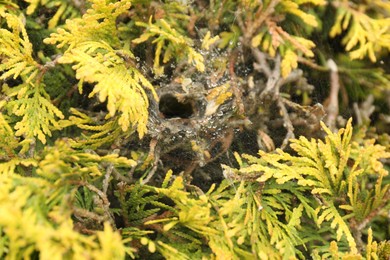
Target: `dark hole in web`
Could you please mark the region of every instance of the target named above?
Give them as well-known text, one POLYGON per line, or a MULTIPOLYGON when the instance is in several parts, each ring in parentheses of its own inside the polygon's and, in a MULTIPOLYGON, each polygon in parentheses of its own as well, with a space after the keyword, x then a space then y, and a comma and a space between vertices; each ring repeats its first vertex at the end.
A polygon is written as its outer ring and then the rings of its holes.
POLYGON ((188 101, 180 101, 172 94, 164 94, 164 95, 160 97, 159 106, 159 110, 163 115, 166 118, 172 118, 176 117, 183 118, 187 118, 191 117, 194 113, 193 107, 191 103, 188 101))

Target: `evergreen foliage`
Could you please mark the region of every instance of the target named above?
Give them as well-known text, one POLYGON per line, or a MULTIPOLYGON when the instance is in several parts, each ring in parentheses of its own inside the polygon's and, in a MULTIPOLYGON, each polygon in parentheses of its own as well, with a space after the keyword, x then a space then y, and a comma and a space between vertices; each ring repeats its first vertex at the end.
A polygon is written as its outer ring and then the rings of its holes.
POLYGON ((390 116, 388 58, 389 48, 390 4, 385 1, 269 0, 160 1, 154 0, 74 0, 2 0, 0 6, 0 258, 7 259, 334 259, 388 259, 390 255, 390 218, 389 134, 390 116), (159 102, 164 96, 175 104, 159 102), (355 125, 344 117, 355 116, 355 125), (321 93, 322 79, 327 89, 321 93), (314 104, 317 99, 325 105, 314 104))

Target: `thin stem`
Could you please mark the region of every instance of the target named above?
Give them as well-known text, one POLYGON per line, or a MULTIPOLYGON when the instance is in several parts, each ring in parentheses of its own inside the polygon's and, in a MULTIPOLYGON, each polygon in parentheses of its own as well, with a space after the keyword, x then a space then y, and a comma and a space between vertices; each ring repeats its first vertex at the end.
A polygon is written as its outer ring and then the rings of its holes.
POLYGON ((338 103, 339 103, 338 96, 340 87, 338 69, 337 64, 331 59, 327 60, 327 65, 330 70, 330 85, 329 104, 327 108, 327 117, 326 122, 328 126, 331 130, 335 130, 336 126, 336 120, 339 112, 339 108, 338 103))
POLYGON ((108 220, 115 231, 116 227, 115 222, 109 208, 110 204, 110 203, 105 193, 94 186, 86 182, 80 182, 80 185, 82 185, 86 187, 90 190, 94 192, 101 198, 102 202, 103 202, 101 206, 102 206, 107 220, 108 220))
POLYGON ((290 139, 295 138, 294 129, 294 128, 287 110, 281 98, 278 98, 277 103, 281 111, 281 114, 283 118, 284 124, 282 125, 286 128, 287 132, 285 137, 280 148, 282 149, 282 150, 286 148, 290 139))

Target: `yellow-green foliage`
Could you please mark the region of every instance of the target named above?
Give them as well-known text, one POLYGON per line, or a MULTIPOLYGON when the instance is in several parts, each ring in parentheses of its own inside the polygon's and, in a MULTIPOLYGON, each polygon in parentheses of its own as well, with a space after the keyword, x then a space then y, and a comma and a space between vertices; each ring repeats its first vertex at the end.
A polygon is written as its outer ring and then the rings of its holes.
POLYGON ((114 231, 110 225, 104 224, 104 230, 100 231, 93 235, 87 237, 74 230, 69 206, 70 197, 66 195, 68 191, 66 187, 53 184, 41 178, 35 178, 23 177, 16 175, 10 176, 2 174, 0 177, 1 190, 0 195, 0 218, 1 234, 0 257, 8 259, 15 259, 30 258, 34 252, 39 252, 40 259, 101 259, 102 257, 106 259, 123 259, 126 252, 132 254, 131 248, 125 245, 118 233, 114 231))
MULTIPOLYGON (((283 58, 281 64, 281 73, 283 77, 287 77, 293 69, 298 68, 297 60, 299 55, 303 55, 307 57, 313 57, 314 54, 312 50, 315 46, 314 42, 298 35, 294 35, 286 32, 284 28, 276 22, 281 18, 275 18, 282 13, 283 17, 287 14, 297 17, 299 24, 313 28, 318 27, 318 18, 314 15, 306 12, 302 10, 304 5, 311 4, 317 6, 322 6, 326 4, 324 0, 298 1, 284 0, 286 1, 270 1, 266 4, 252 2, 252 4, 248 6, 247 1, 240 1, 242 6, 241 7, 244 11, 248 8, 259 8, 263 10, 263 14, 261 16, 249 18, 249 26, 253 27, 248 30, 251 34, 243 35, 251 41, 251 45, 264 51, 269 53, 272 57, 279 53, 283 58)), ((221 33, 221 39, 226 38, 227 34, 223 35, 221 33)))
POLYGON ((388 5, 382 1, 376 0, 370 2, 370 6, 366 6, 362 3, 355 5, 348 3, 348 1, 335 1, 331 3, 337 8, 337 14, 335 23, 329 33, 332 38, 344 32, 346 32, 342 42, 345 46, 346 51, 348 51, 352 59, 361 59, 368 57, 373 62, 377 62, 377 56, 381 54, 383 51, 390 50, 390 45, 389 41, 390 33, 390 22, 386 14, 388 13, 390 9, 388 5), (373 10, 374 15, 370 16, 368 13, 373 10))
MULTIPOLYGON (((0 134, 1 132, 0 141, 0 154, 1 158, 6 158, 8 159, 16 155, 13 150, 17 147, 19 143, 17 138, 16 138, 13 130, 9 124, 8 123, 6 117, 3 116, 5 115, 0 114, 0 134)), ((4 106, 6 102, 1 100, 0 105, 0 109, 4 106)))
POLYGON ((142 137, 146 131, 148 101, 144 88, 151 90, 155 98, 157 98, 152 85, 149 82, 130 62, 134 57, 130 50, 121 49, 119 38, 111 33, 115 31, 115 23, 117 16, 122 13, 130 7, 130 2, 124 1, 106 4, 106 1, 93 1, 92 7, 82 18, 78 18, 68 21, 65 28, 58 29, 58 32, 51 34, 50 38, 46 39, 44 43, 57 44, 58 48, 66 47, 64 54, 59 60, 60 63, 68 64, 76 64, 72 67, 76 72, 76 76, 80 81, 80 87, 83 82, 97 83, 89 96, 91 97, 97 94, 101 102, 107 101, 107 106, 108 112, 106 118, 114 117, 118 110, 119 114, 118 123, 121 127, 123 131, 127 131, 130 126, 136 126, 139 136, 142 137))
POLYGON ((51 135, 51 127, 58 127, 56 118, 63 118, 62 112, 56 107, 50 103, 49 98, 41 81, 41 75, 38 75, 39 71, 43 69, 32 57, 32 47, 22 21, 22 17, 18 17, 12 14, 3 13, 2 16, 6 19, 9 30, 5 29, 1 29, 0 34, 0 55, 2 55, 2 65, 0 65, 0 71, 4 72, 0 77, 0 79, 6 79, 10 77, 14 79, 19 77, 23 78, 23 83, 13 88, 8 88, 7 84, 3 84, 2 89, 9 98, 15 99, 4 104, 4 108, 11 114, 18 116, 22 119, 15 126, 16 131, 15 136, 23 136, 29 139, 36 137, 44 144, 46 141, 46 135, 51 135))
POLYGON ((73 222, 71 216, 73 211, 82 210, 70 205, 74 204, 75 194, 79 186, 85 185, 101 199, 103 206, 106 199, 98 189, 86 183, 92 182, 103 175, 102 170, 111 165, 117 167, 130 167, 135 165, 134 161, 114 154, 103 156, 73 150, 66 142, 57 142, 54 147, 47 147, 40 157, 21 160, 13 159, 9 162, 0 164, 0 183, 1 187, 0 204, 1 217, 0 222, 2 233, 2 242, 0 248, 0 255, 9 259, 19 259, 23 257, 28 257, 35 252, 39 252, 41 259, 87 258, 96 259, 103 257, 110 259, 123 259, 126 253, 132 255, 132 249, 124 244, 129 241, 122 240, 120 236, 108 223, 110 214, 104 205, 100 211, 95 205, 95 210, 99 213, 95 216, 103 215, 100 221, 108 221, 104 225, 104 230, 96 232, 93 236, 85 236, 74 230, 73 222), (33 167, 35 173, 33 177, 20 177, 21 167, 33 167))
POLYGON ((108 143, 111 143, 118 139, 121 136, 122 130, 118 124, 118 120, 109 120, 103 124, 99 124, 95 121, 98 121, 79 111, 71 108, 70 110, 71 114, 68 119, 62 120, 59 123, 61 128, 69 127, 74 125, 83 130, 87 131, 92 133, 86 135, 82 135, 81 137, 74 140, 69 140, 72 144, 73 147, 93 148, 97 148, 102 146, 108 143))
POLYGON ((279 150, 274 154, 259 153, 261 157, 257 158, 243 155, 248 159, 249 165, 241 168, 239 172, 243 174, 264 173, 256 181, 268 183, 271 179, 281 184, 293 181, 309 191, 318 199, 319 204, 315 209, 314 219, 320 227, 325 222, 330 222, 330 227, 335 230, 336 239, 340 240, 344 237, 348 242, 351 253, 357 253, 356 241, 350 228, 349 222, 353 221, 360 224, 373 212, 382 207, 383 199, 389 191, 390 186, 382 183, 383 177, 389 174, 378 159, 383 158, 390 158, 390 153, 385 151, 385 147, 374 144, 373 140, 368 140, 362 145, 351 141, 352 134, 351 119, 345 129, 341 129, 338 133, 332 133, 323 123, 323 127, 327 135, 324 143, 320 140, 309 140, 304 137, 292 141, 291 147, 299 155, 295 156, 279 150), (369 191, 365 185, 370 178, 376 178, 375 191, 369 191))
MULTIPOLYGON (((175 208, 171 210, 171 217, 146 222, 145 226, 162 224, 165 236, 151 243, 155 243, 156 250, 161 252, 165 257, 173 259, 177 252, 186 253, 179 259, 191 259, 189 252, 196 251, 197 258, 210 257, 208 251, 200 252, 195 249, 202 244, 202 237, 206 239, 207 246, 211 249, 212 255, 218 259, 251 259, 255 257, 276 259, 281 256, 292 256, 300 252, 293 247, 302 243, 296 230, 300 225, 300 218, 304 207, 291 208, 289 204, 293 196, 285 196, 279 202, 272 199, 275 190, 273 185, 261 192, 257 189, 261 187, 256 183, 238 182, 231 186, 226 180, 216 190, 215 186, 205 194, 201 193, 193 194, 184 191, 183 179, 179 177, 173 181, 172 186, 165 188, 153 188, 156 192, 172 199, 175 203, 175 208), (284 209, 289 211, 283 220, 278 219, 278 214, 284 214, 284 209), (171 246, 170 250, 164 247, 165 243, 171 246)), ((165 180, 169 180, 171 173, 170 171, 165 180)))
POLYGON ((26 83, 13 88, 8 88, 8 85, 3 85, 3 92, 10 97, 16 97, 18 99, 8 102, 5 108, 11 114, 21 117, 21 120, 15 126, 16 131, 15 136, 24 136, 27 138, 33 138, 36 136, 42 143, 46 143, 46 135, 51 136, 51 132, 53 128, 59 128, 57 118, 64 118, 62 112, 49 101, 49 97, 44 88, 43 84, 36 85, 32 83, 26 83))
POLYGON ((0 71, 5 72, 1 75, 0 79, 6 79, 12 76, 15 80, 19 75, 26 77, 26 83, 31 82, 38 72, 38 64, 32 57, 32 46, 30 42, 22 20, 24 17, 18 17, 15 15, 7 13, 1 13, 1 17, 6 18, 8 29, 1 29, 0 40, 1 47, 0 52, 2 56, 2 63, 0 66, 0 71))
POLYGON ((152 37, 157 37, 153 42, 156 46, 155 56, 154 63, 154 69, 156 74, 160 75, 164 72, 162 67, 160 65, 160 57, 164 47, 163 63, 167 63, 169 61, 174 57, 181 58, 182 54, 186 54, 189 64, 193 63, 199 72, 203 72, 205 68, 203 57, 200 53, 196 52, 192 47, 193 44, 191 39, 183 36, 179 33, 173 28, 163 19, 159 19, 154 23, 152 23, 152 17, 150 17, 148 25, 147 23, 139 22, 136 23, 137 26, 141 26, 146 28, 145 32, 138 38, 133 40, 134 43, 141 43, 147 40, 152 37))
MULTIPOLYGON (((273 154, 261 152, 259 158, 247 155, 242 158, 236 155, 240 168, 234 169, 223 165, 226 180, 217 188, 213 186, 206 194, 191 186, 187 187, 194 192, 185 191, 185 185, 181 177, 177 177, 168 185, 173 173, 169 171, 161 188, 147 187, 151 191, 171 199, 174 203, 174 208, 158 203, 149 202, 160 208, 165 208, 165 213, 144 223, 145 227, 163 235, 153 240, 142 238, 142 242, 152 253, 159 252, 168 259, 186 259, 210 257, 210 253, 201 249, 200 245, 205 243, 216 259, 279 259, 293 256, 303 258, 305 250, 301 251, 298 246, 308 245, 315 241, 319 250, 313 250, 312 255, 313 259, 344 258, 362 259, 362 254, 358 252, 353 223, 360 225, 368 220, 371 213, 385 208, 383 202, 389 200, 383 197, 389 192, 389 185, 382 184, 382 179, 387 173, 380 162, 380 158, 390 158, 390 153, 386 152, 384 146, 374 145, 371 140, 360 144, 351 140, 352 133, 351 120, 345 129, 333 134, 324 126, 327 136, 324 142, 320 140, 308 140, 304 137, 293 141, 292 147, 298 155, 291 155, 280 150, 273 154), (376 178, 375 191, 368 191, 366 186, 367 178, 376 178), (335 241, 323 241, 320 234, 325 233, 335 241), (340 247, 349 246, 349 250, 339 250, 340 247), (365 206, 363 214, 361 205, 365 206)), ((372 241, 372 231, 369 231, 368 249, 367 255, 378 257, 377 243, 372 241)))
MULTIPOLYGON (((326 33, 332 37, 342 34, 347 53, 353 58, 369 57, 374 62, 388 50, 389 4, 380 0, 359 4, 348 1, 298 0, 133 1, 93 0, 86 1, 40 0, 12 1, 0 1, 0 259, 108 259, 142 258, 193 259, 362 259, 388 258, 390 245, 389 239, 375 233, 389 210, 390 188, 385 160, 390 157, 388 147, 377 144, 375 140, 354 137, 351 121, 335 134, 322 124, 326 136, 324 140, 301 137, 290 141, 291 151, 259 152, 258 156, 234 153, 237 163, 228 158, 230 165, 223 165, 219 176, 226 178, 205 192, 190 182, 192 166, 200 164, 195 158, 184 172, 172 172, 164 158, 172 147, 164 147, 168 141, 183 139, 203 161, 217 162, 212 157, 220 144, 228 156, 236 125, 246 132, 249 120, 243 112, 251 110, 252 102, 236 114, 237 108, 248 95, 254 103, 263 89, 263 81, 271 82, 277 90, 272 97, 282 102, 276 107, 283 107, 279 85, 299 67, 299 61, 313 67, 312 58, 322 59, 321 47, 311 33, 322 29, 323 9, 338 8, 335 21, 326 33), (195 118, 171 119, 159 115, 155 85, 180 85, 187 92, 185 81, 191 82, 205 80, 206 84, 189 98, 206 111, 195 111, 195 118), (176 138, 185 131, 192 133, 191 127, 199 129, 197 139, 176 138), (237 68, 242 64, 251 66, 244 73, 237 68), (249 56, 260 50, 262 57, 249 56), (232 135, 217 136, 225 130, 232 135), (316 57, 315 46, 321 54, 316 57), (168 170, 165 179, 160 176, 168 170)), ((379 69, 369 73, 386 87, 388 82, 384 71, 379 69)), ((216 177, 204 167, 203 175, 216 177)))
POLYGON ((51 28, 55 28, 58 24, 60 20, 64 21, 67 18, 72 18, 79 14, 79 12, 75 7, 76 3, 74 4, 70 3, 69 1, 59 0, 55 1, 43 0, 26 0, 26 2, 30 4, 29 5, 26 11, 26 14, 29 15, 33 14, 33 13, 40 9, 38 8, 44 6, 45 8, 54 9, 56 10, 54 15, 53 16, 48 22, 48 28, 53 29, 51 28))
MULTIPOLYGON (((172 172, 168 172, 161 188, 137 184, 133 186, 123 185, 116 194, 121 202, 124 216, 135 227, 122 230, 125 241, 106 224, 104 230, 95 235, 86 237, 72 230, 71 212, 82 217, 92 217, 98 220, 112 221, 104 193, 91 183, 99 183, 103 176, 102 168, 106 171, 111 167, 119 171, 121 167, 133 167, 135 162, 113 154, 104 157, 72 149, 66 142, 58 142, 52 147, 48 146, 38 157, 23 165, 34 169, 36 177, 23 177, 16 174, 21 172, 19 168, 11 168, 7 174, 2 170, 2 193, 0 209, 5 211, 0 218, 3 234, 2 253, 12 260, 12 254, 28 255, 38 251, 44 260, 46 256, 71 257, 89 257, 97 259, 103 255, 113 259, 122 259, 125 252, 132 255, 132 249, 124 244, 129 240, 139 239, 141 244, 147 246, 151 253, 158 252, 168 259, 196 259, 214 257, 218 259, 251 259, 255 257, 273 259, 292 256, 303 257, 303 252, 297 247, 320 239, 311 233, 326 230, 337 240, 347 239, 350 247, 350 253, 340 253, 335 241, 329 245, 331 255, 359 256, 349 222, 354 219, 361 224, 370 213, 384 206, 377 203, 389 189, 389 185, 382 185, 382 177, 387 173, 378 159, 390 157, 383 147, 368 141, 361 145, 351 141, 352 128, 349 121, 348 127, 334 134, 325 128, 328 134, 325 141, 301 139, 293 141, 297 157, 281 151, 274 154, 261 153, 259 158, 243 155, 244 160, 237 156, 241 169, 233 169, 224 165, 226 179, 217 188, 213 187, 205 194, 193 186, 186 187, 194 192, 186 191, 182 177, 176 177, 171 184, 172 172), (375 192, 368 192, 364 186, 366 177, 377 177, 375 192), (362 198, 370 200, 363 215, 354 205, 362 198), (165 196, 174 202, 172 207, 158 201, 165 196), (79 206, 83 206, 92 211, 83 212, 79 206), (352 167, 345 163, 347 159, 353 161, 352 167), (91 200, 102 201, 92 206, 91 200), (83 192, 76 191, 79 187, 85 187, 83 192), (126 199, 126 194, 130 194, 130 199, 126 199)), ((374 245, 369 254, 376 256, 380 253, 374 245)), ((313 257, 320 257, 319 253, 314 253, 313 257)))
POLYGON ((105 163, 114 164, 118 167, 131 167, 136 165, 136 162, 130 159, 124 157, 120 157, 115 153, 104 156, 78 151, 71 148, 69 144, 63 141, 57 141, 53 147, 47 147, 42 153, 42 158, 38 158, 39 165, 39 169, 37 169, 37 174, 47 179, 51 179, 53 181, 60 182, 65 179, 78 180, 87 180, 103 176, 105 172, 100 165, 105 163), (69 162, 75 163, 73 167, 69 162))

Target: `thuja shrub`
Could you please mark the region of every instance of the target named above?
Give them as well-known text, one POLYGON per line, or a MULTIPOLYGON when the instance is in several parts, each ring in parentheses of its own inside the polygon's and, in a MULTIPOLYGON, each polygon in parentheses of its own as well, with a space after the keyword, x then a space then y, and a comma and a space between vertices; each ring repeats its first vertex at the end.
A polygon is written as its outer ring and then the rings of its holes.
POLYGON ((269 0, 259 1, 242 0, 200 1, 75 0, 19 1, 0 1, 0 257, 6 259, 314 259, 388 259, 390 255, 390 222, 389 131, 390 117, 388 59, 390 27, 390 4, 384 1, 269 0))

